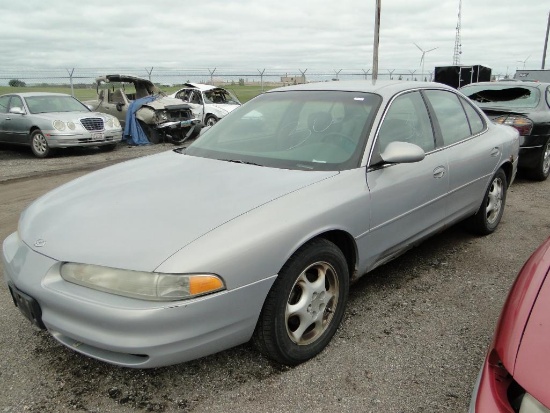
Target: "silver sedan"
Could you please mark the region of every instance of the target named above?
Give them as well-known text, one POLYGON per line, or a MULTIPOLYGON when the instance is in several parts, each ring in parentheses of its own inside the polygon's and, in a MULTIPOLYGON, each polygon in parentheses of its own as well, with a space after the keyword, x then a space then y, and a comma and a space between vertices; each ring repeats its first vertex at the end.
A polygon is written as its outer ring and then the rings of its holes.
POLYGON ((0 142, 30 146, 34 155, 41 158, 47 157, 57 148, 64 148, 78 146, 97 146, 104 150, 113 150, 122 138, 122 129, 118 120, 110 115, 93 112, 86 106, 70 95, 58 93, 27 92, 23 93, 0 95, 0 142))
POLYGON ((112 166, 60 187, 38 199, 22 213, 18 229, 3 242, 3 255, 6 282, 18 308, 34 325, 48 330, 56 340, 76 351, 113 364, 141 368, 173 364, 208 355, 253 339, 260 351, 277 362, 296 366, 322 351, 337 330, 345 310, 350 282, 410 249, 429 236, 461 220, 477 234, 488 234, 496 230, 504 211, 507 190, 516 173, 519 145, 518 132, 509 126, 494 124, 461 93, 441 84, 397 81, 388 83, 354 82, 317 83, 277 89, 255 98, 227 116, 188 147, 112 166), (172 205, 176 214, 154 214, 157 205, 172 205))

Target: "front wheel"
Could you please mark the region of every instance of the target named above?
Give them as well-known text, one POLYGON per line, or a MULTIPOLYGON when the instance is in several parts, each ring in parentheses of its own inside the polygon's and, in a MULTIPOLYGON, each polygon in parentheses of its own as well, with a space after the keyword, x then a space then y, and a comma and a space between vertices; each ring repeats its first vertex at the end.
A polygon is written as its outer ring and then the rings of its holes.
POLYGON ((349 269, 344 255, 336 245, 326 239, 317 239, 300 248, 287 262, 281 270, 265 301, 254 335, 254 341, 260 351, 277 362, 286 365, 297 365, 315 356, 325 348, 335 333, 342 319, 347 301, 349 285, 349 269))
POLYGON ((47 140, 41 130, 34 130, 31 134, 31 149, 34 155, 39 158, 45 158, 50 155, 52 151, 48 144, 47 140))
POLYGON ((205 120, 205 122, 204 122, 206 127, 210 127, 215 125, 216 124, 218 120, 215 116, 211 115, 208 115, 205 120))
POLYGON ((479 209, 475 215, 469 218, 468 223, 469 229, 473 232, 482 235, 487 235, 495 231, 501 220, 504 210, 507 192, 507 179, 503 170, 499 169, 493 177, 489 186, 486 191, 483 201, 479 209))

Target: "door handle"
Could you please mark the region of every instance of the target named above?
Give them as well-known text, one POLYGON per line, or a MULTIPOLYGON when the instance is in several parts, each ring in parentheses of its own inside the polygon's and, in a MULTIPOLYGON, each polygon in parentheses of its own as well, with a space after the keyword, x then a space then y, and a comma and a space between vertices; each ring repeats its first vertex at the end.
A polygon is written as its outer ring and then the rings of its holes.
POLYGON ((437 179, 439 179, 443 177, 445 175, 446 171, 445 167, 441 166, 437 166, 433 171, 433 177, 437 179))
POLYGON ((498 147, 496 147, 491 150, 490 155, 491 157, 495 157, 499 155, 500 153, 500 148, 498 147))

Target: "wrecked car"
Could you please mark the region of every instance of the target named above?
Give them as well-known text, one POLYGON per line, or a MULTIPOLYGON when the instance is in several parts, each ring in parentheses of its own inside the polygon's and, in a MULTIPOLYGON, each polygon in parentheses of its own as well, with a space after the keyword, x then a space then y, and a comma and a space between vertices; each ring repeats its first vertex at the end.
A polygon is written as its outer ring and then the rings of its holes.
POLYGON ((518 167, 523 171, 528 178, 538 181, 545 181, 550 175, 550 83, 514 81, 504 82, 485 82, 475 83, 464 87, 459 90, 472 100, 495 122, 511 126, 517 129, 520 134, 520 154, 518 167))
POLYGON ((185 87, 168 96, 179 99, 185 103, 188 103, 192 110, 195 118, 200 120, 204 126, 213 126, 220 119, 241 105, 241 103, 236 96, 229 91, 223 88, 211 85, 202 84, 186 83, 185 87))
POLYGON ((180 143, 192 135, 197 135, 201 127, 199 123, 194 117, 190 105, 184 103, 179 99, 168 97, 162 92, 149 80, 129 75, 107 75, 96 79, 97 100, 84 102, 96 111, 109 114, 117 117, 124 128, 124 138, 135 144, 169 142, 180 143))

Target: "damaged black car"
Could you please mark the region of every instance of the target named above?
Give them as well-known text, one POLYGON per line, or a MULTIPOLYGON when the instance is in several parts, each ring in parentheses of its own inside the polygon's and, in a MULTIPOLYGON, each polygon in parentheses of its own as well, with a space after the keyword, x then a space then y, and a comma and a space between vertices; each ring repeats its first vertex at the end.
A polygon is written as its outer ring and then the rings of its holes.
POLYGON ((519 168, 531 179, 541 181, 546 180, 550 174, 550 83, 514 81, 504 82, 483 82, 471 84, 463 87, 459 90, 476 103, 494 122, 508 125, 517 129, 520 134, 519 168))

